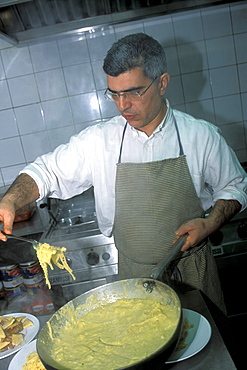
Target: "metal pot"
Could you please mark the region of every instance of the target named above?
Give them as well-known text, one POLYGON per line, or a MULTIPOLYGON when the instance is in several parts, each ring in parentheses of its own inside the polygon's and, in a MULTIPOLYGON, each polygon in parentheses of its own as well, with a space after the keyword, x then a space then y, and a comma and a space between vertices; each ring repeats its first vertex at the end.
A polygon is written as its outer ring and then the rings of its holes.
POLYGON ((37 351, 40 358, 47 370, 72 370, 54 361, 52 350, 52 337, 59 337, 59 330, 64 327, 68 320, 68 310, 74 313, 76 319, 80 317, 95 308, 100 304, 105 304, 113 302, 119 299, 130 299, 137 298, 158 300, 163 303, 174 306, 177 311, 177 324, 172 336, 161 348, 150 356, 124 369, 159 369, 171 355, 175 348, 180 335, 182 323, 182 310, 180 300, 178 296, 174 290, 166 284, 157 280, 160 276, 171 260, 171 256, 177 255, 186 237, 182 237, 174 245, 171 253, 168 253, 167 257, 154 268, 150 274, 151 278, 138 278, 122 280, 111 283, 98 287, 86 292, 72 300, 59 309, 44 326, 40 331, 37 342, 37 351), (83 305, 83 310, 76 310, 76 308, 83 305))
POLYGON ((77 297, 58 310, 44 326, 39 333, 37 344, 37 352, 47 370, 72 370, 59 364, 54 360, 52 352, 52 339, 50 335, 50 328, 51 328, 53 337, 59 336, 59 328, 63 328, 68 320, 66 313, 69 308, 79 317, 82 313, 76 311, 77 306, 85 305, 85 313, 96 307, 99 303, 106 304, 122 298, 144 298, 148 299, 152 298, 174 306, 177 310, 178 315, 176 328, 170 340, 164 344, 161 348, 150 356, 126 368, 127 369, 158 369, 170 356, 175 348, 180 335, 182 318, 182 311, 180 301, 174 290, 164 283, 152 279, 138 278, 114 282, 91 290, 77 297), (87 303, 88 298, 94 296, 93 303, 87 303))

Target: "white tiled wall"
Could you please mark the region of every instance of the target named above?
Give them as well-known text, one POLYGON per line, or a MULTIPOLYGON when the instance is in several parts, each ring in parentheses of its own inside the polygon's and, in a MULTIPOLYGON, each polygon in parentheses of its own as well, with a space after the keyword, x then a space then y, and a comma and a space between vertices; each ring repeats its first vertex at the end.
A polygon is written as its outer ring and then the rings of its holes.
POLYGON ((241 162, 247 161, 247 140, 246 135, 247 125, 247 0, 236 3, 144 19, 93 30, 68 36, 59 36, 42 43, 33 43, 20 47, 13 47, 0 42, 0 186, 10 184, 24 165, 43 153, 53 150, 56 146, 69 140, 70 136, 99 120, 105 119, 117 113, 114 104, 105 100, 103 94, 106 87, 106 82, 102 67, 103 58, 111 45, 119 38, 130 33, 144 32, 159 40, 167 52, 168 70, 172 77, 166 94, 173 106, 197 117, 206 119, 221 127, 224 136, 237 155, 241 162))

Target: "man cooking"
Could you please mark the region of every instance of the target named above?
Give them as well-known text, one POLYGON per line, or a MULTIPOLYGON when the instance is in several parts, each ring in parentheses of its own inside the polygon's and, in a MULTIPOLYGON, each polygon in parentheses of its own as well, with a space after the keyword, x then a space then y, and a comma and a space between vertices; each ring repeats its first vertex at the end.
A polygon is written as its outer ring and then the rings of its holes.
MULTIPOLYGON (((119 278, 145 277, 172 247, 174 238, 188 234, 176 269, 179 279, 185 287, 200 289, 219 307, 224 311, 224 304, 215 262, 210 248, 207 243, 207 237, 247 205, 247 178, 233 151, 228 147, 217 127, 205 121, 196 119, 184 113, 172 109, 168 101, 163 98, 170 78, 166 68, 166 57, 162 46, 154 39, 144 34, 140 33, 127 36, 117 41, 107 53, 103 67, 106 74, 108 87, 105 92, 105 97, 116 104, 120 114, 107 122, 88 127, 77 135, 73 136, 67 145, 60 145, 53 153, 49 153, 37 158, 34 163, 26 166, 0 202, 0 219, 4 224, 4 232, 11 233, 16 210, 33 201, 47 196, 63 199, 73 197, 94 185, 96 209, 99 226, 104 235, 109 236, 113 234, 119 253, 119 278), (205 212, 208 208, 213 208, 208 216, 204 218, 205 212)), ((6 240, 5 236, 0 233, 1 240, 6 240)))

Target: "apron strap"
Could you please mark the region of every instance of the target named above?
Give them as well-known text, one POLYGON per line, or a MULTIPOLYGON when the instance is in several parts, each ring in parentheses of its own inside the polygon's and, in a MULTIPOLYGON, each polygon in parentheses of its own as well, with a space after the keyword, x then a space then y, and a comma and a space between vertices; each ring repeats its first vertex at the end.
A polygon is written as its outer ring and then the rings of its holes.
POLYGON ((184 152, 180 136, 176 120, 174 114, 173 115, 175 127, 177 134, 178 141, 179 145, 179 154, 180 156, 184 155, 184 152))
MULTIPOLYGON (((179 156, 185 155, 184 154, 184 152, 180 136, 176 120, 173 113, 173 116, 175 127, 177 134, 178 141, 179 147, 179 156)), ((128 122, 126 121, 123 131, 121 141, 119 155, 117 164, 121 163, 121 161, 122 151, 124 138, 127 127, 128 122)))
POLYGON ((122 151, 123 143, 126 130, 128 122, 126 121, 123 131, 122 136, 120 148, 118 162, 117 162, 118 164, 121 163, 121 159, 122 151))

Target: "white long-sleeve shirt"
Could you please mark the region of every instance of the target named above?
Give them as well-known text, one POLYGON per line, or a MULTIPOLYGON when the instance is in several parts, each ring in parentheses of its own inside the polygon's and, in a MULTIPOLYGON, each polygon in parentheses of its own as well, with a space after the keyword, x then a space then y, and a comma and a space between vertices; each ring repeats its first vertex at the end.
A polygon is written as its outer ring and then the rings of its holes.
MULTIPOLYGON (((150 137, 144 133, 128 125, 125 134, 122 152, 122 162, 147 162, 177 157, 179 156, 179 144, 174 122, 175 116, 182 144, 196 192, 201 201, 203 209, 207 210, 219 199, 234 199, 239 201, 242 206, 242 211, 247 205, 247 178, 245 172, 239 163, 234 152, 229 148, 217 127, 203 120, 196 119, 191 116, 171 108, 167 102, 168 109, 165 118, 150 137)), ((27 165, 22 172, 31 176, 37 183, 40 194, 40 199, 46 196, 63 199, 69 198, 79 194, 93 185, 94 187, 97 218, 101 232, 107 236, 111 236, 115 210, 115 184, 116 170, 123 130, 126 120, 121 116, 116 116, 109 121, 91 126, 71 138, 68 144, 59 146, 53 153, 49 153, 37 158, 34 163, 27 165)))

